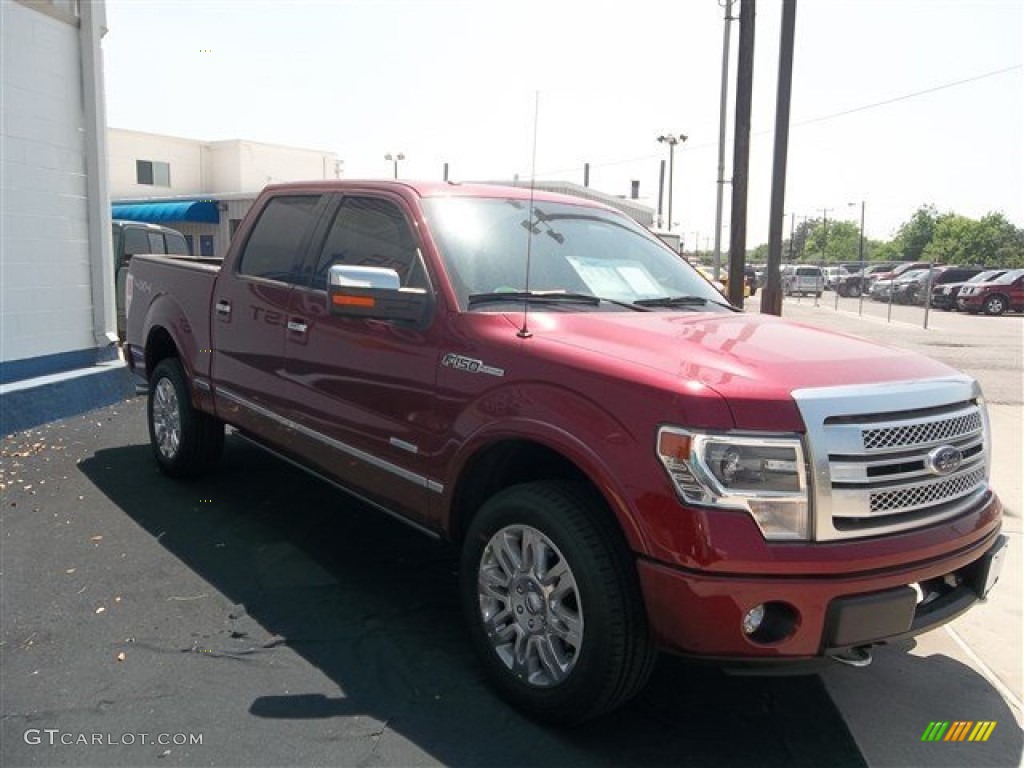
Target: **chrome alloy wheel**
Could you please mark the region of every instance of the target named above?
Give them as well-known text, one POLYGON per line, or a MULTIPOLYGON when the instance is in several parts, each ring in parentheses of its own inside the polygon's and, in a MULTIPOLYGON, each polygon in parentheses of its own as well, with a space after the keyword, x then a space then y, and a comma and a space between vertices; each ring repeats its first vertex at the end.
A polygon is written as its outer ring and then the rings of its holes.
POLYGON ((154 435, 161 455, 167 459, 173 459, 177 454, 181 440, 181 419, 179 402, 174 385, 168 378, 162 378, 157 382, 154 394, 152 412, 152 422, 154 435))
POLYGON ((550 687, 566 680, 577 662, 583 639, 584 621, 577 583, 568 562, 553 542, 537 529, 523 525, 513 525, 501 529, 492 536, 482 553, 478 574, 479 605, 485 631, 493 649, 504 664, 521 680, 538 687, 550 687))

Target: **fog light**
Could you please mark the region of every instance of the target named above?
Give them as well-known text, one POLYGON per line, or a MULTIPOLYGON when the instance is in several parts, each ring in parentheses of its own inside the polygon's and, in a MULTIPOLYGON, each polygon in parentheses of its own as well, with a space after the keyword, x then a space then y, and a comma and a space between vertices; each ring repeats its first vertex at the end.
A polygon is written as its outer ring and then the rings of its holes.
POLYGON ((765 617, 765 604, 759 604, 747 612, 743 618, 742 627, 745 634, 749 636, 753 635, 761 626, 765 617))

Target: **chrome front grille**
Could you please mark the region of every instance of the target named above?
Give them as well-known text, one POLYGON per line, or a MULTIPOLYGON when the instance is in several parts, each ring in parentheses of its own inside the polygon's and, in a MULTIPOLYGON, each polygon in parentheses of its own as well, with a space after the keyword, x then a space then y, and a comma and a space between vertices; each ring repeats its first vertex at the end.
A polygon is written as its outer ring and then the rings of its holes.
POLYGON ((871 493, 869 505, 871 514, 877 514, 914 510, 955 499, 972 492, 985 480, 984 469, 978 469, 941 481, 901 488, 896 490, 871 493))
POLYGON ((829 540, 879 535, 923 526, 958 516, 988 492, 989 452, 987 419, 976 382, 964 375, 947 378, 873 386, 797 390, 794 396, 806 424, 809 459, 812 465, 815 540, 829 540))
POLYGON ((920 445, 937 443, 959 437, 965 434, 980 432, 982 428, 981 413, 976 410, 969 413, 939 420, 892 427, 876 428, 867 428, 862 431, 864 449, 869 451, 880 450, 910 445, 920 445))

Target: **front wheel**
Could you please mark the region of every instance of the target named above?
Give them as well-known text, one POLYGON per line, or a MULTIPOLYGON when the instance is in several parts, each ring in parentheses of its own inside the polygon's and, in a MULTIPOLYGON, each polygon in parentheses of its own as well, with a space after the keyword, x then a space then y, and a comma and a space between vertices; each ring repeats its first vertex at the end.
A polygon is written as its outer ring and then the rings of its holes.
POLYGON ((633 559, 600 498, 586 487, 575 483, 555 481, 521 484, 501 491, 485 503, 471 523, 462 552, 461 594, 474 646, 493 685, 501 695, 539 720, 565 724, 585 721, 616 708, 640 691, 650 674, 654 656, 633 559))
POLYGON ((1006 298, 998 294, 994 294, 986 299, 983 306, 985 314, 992 315, 1001 315, 1007 310, 1008 302, 1006 298))
POLYGON ((224 425, 218 419, 194 409, 182 366, 178 358, 166 358, 155 367, 150 381, 147 412, 151 445, 157 463, 166 474, 175 477, 184 477, 197 475, 213 467, 222 452, 224 441, 224 425))

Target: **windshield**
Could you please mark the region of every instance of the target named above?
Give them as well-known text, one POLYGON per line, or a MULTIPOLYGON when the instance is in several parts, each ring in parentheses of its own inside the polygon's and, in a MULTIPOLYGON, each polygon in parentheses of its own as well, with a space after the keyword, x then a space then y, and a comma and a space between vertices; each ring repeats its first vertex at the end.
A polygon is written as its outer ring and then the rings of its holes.
POLYGON ((991 270, 989 271, 982 272, 972 277, 965 282, 974 283, 979 283, 988 282, 1000 278, 1007 270, 991 270))
POLYGON ((627 311, 637 301, 666 310, 716 311, 727 306, 723 296, 679 256, 636 223, 621 214, 587 206, 547 202, 530 203, 521 199, 447 197, 424 199, 423 204, 446 269, 453 282, 462 309, 503 310, 502 304, 522 302, 526 291, 545 295, 544 308, 562 311, 627 311), (605 301, 554 301, 552 294, 594 297, 605 301), (529 243, 529 280, 527 282, 527 250, 529 243), (501 293, 511 294, 503 301, 501 293))

